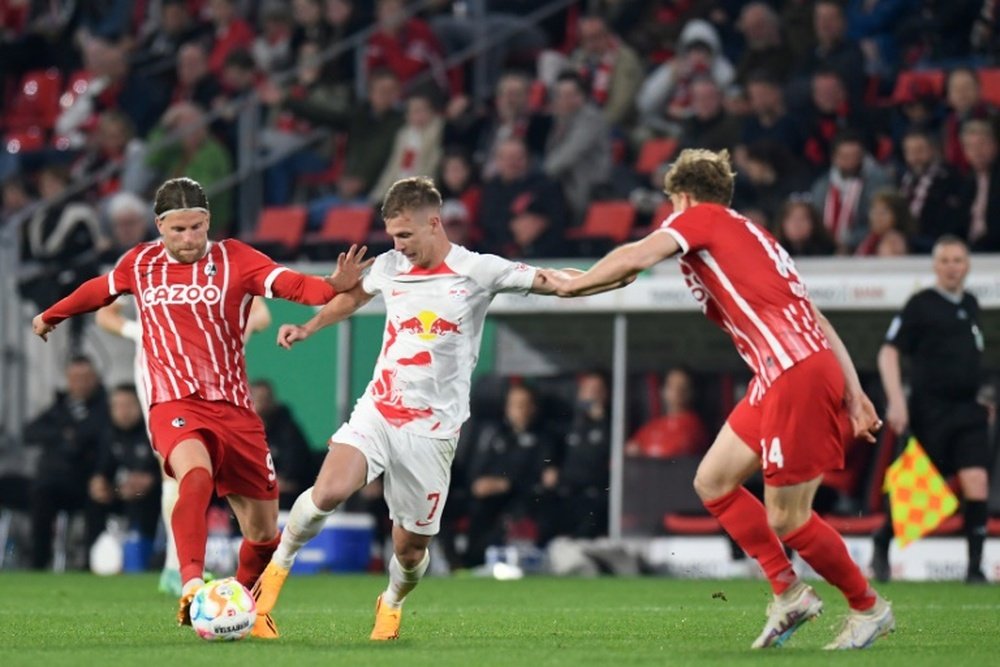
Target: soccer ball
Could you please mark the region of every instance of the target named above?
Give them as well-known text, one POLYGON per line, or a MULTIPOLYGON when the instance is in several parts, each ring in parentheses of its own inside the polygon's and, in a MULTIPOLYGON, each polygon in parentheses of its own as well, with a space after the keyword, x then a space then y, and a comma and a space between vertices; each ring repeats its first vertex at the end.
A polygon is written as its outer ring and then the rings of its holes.
POLYGON ((190 607, 191 624, 197 635, 206 640, 239 640, 249 635, 257 618, 256 604, 252 594, 234 578, 230 577, 205 584, 196 591, 190 607))

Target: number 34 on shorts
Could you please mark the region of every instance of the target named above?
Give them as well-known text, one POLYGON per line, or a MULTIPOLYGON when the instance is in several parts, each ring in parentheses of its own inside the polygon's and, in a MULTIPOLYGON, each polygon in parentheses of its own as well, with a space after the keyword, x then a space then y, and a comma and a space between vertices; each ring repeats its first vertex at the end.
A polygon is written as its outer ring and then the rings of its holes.
POLYGON ((761 453, 762 469, 767 470, 769 465, 773 465, 779 469, 784 468, 784 459, 781 446, 780 438, 773 437, 769 446, 766 438, 761 438, 760 442, 761 446, 761 453))

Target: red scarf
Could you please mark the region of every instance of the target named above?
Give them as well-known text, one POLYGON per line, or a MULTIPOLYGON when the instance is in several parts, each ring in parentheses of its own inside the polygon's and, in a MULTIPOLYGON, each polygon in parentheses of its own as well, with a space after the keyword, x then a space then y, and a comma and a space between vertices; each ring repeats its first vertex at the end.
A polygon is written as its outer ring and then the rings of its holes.
POLYGON ((825 226, 837 244, 846 244, 851 230, 855 225, 857 209, 863 185, 860 177, 845 179, 832 179, 825 199, 823 220, 825 226))
POLYGON ((619 47, 617 39, 609 38, 610 46, 604 53, 595 67, 584 66, 582 75, 590 79, 592 100, 599 106, 604 106, 608 100, 612 81, 612 76, 619 47))

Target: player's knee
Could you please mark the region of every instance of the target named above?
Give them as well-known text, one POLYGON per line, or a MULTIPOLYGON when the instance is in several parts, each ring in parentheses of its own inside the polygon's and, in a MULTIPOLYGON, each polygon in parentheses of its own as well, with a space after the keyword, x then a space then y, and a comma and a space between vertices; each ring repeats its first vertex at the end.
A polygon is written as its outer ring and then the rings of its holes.
POLYGON ((705 472, 699 467, 693 482, 694 490, 701 500, 707 502, 723 496, 735 488, 727 485, 723 479, 705 472))
POLYGON ((796 508, 782 507, 767 507, 767 513, 768 523, 772 530, 779 536, 783 536, 795 530, 803 525, 808 519, 810 511, 800 511, 796 508))
POLYGON ((328 512, 334 510, 350 496, 354 489, 348 489, 347 485, 339 483, 330 483, 332 484, 317 485, 313 487, 312 496, 313 502, 320 511, 328 512))
POLYGON ((395 547, 394 551, 397 559, 403 568, 409 570, 415 568, 422 562, 427 550, 427 546, 412 544, 402 544, 395 547))

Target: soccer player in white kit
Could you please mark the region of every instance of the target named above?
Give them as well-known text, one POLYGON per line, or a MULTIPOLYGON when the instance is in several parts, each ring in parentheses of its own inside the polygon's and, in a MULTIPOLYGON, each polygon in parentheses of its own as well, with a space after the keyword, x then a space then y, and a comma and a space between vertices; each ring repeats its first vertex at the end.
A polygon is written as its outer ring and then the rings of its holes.
POLYGON ((294 503, 278 547, 254 588, 259 614, 271 611, 299 549, 321 531, 327 517, 350 495, 380 475, 384 476, 384 494, 393 522, 393 556, 389 564, 389 586, 378 598, 372 640, 390 640, 398 637, 403 599, 417 584, 429 566, 429 541, 437 534, 448 491, 451 465, 461 425, 468 418, 471 375, 477 361, 487 308, 495 295, 502 292, 553 294, 552 283, 542 271, 492 255, 478 254, 448 241, 441 220, 441 196, 429 179, 416 177, 396 181, 387 194, 381 211, 395 248, 379 256, 364 279, 354 289, 338 295, 305 325, 282 325, 277 342, 286 349, 326 326, 346 319, 378 293, 385 299, 386 321, 382 349, 371 381, 349 419, 330 437, 328 453, 314 486, 302 493, 294 503))

